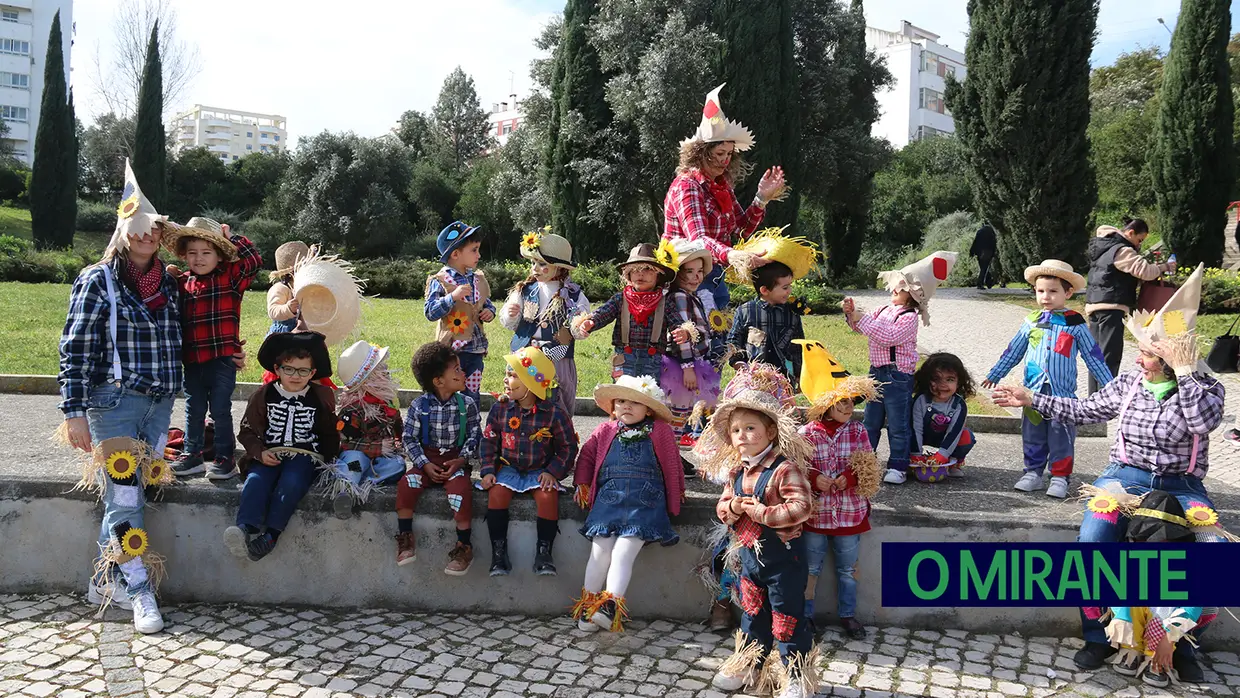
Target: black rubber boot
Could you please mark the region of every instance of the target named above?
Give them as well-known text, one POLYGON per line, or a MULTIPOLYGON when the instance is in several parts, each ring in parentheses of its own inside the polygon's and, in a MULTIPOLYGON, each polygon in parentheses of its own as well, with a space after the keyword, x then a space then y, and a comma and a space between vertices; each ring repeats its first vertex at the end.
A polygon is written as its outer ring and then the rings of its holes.
POLYGON ((511 565, 508 555, 506 539, 491 540, 492 556, 492 560, 489 574, 491 577, 502 576, 507 576, 511 571, 511 565))
POLYGON ((1075 654, 1073 659, 1075 664, 1082 669, 1093 670, 1100 668, 1111 656, 1115 654, 1118 650, 1105 643, 1086 642, 1084 647, 1075 654))
POLYGON ((534 561, 534 570, 537 575, 542 576, 553 576, 557 575, 557 571, 553 561, 552 550, 553 543, 549 540, 539 540, 537 543, 537 549, 534 561))

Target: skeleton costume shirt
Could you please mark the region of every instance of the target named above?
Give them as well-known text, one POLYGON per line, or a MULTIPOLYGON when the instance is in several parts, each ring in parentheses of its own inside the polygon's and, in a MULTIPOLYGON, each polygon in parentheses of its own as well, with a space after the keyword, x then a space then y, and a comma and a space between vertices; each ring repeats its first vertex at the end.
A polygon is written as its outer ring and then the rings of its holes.
POLYGON ((266 401, 268 424, 264 438, 267 445, 272 448, 289 447, 319 452, 319 439, 315 432, 316 415, 321 406, 309 390, 309 385, 297 392, 286 391, 278 382, 273 384, 274 390, 268 391, 266 401))

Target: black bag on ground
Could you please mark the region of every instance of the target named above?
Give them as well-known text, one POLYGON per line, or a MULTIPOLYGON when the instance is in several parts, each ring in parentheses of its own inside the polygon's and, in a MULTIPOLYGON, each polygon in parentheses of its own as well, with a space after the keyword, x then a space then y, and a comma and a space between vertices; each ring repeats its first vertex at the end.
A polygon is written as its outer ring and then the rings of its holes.
POLYGON ((1206 363, 1212 371, 1219 373, 1234 373, 1238 371, 1238 364, 1240 364, 1240 336, 1233 334, 1240 317, 1239 316, 1226 333, 1216 338, 1206 358, 1206 363))

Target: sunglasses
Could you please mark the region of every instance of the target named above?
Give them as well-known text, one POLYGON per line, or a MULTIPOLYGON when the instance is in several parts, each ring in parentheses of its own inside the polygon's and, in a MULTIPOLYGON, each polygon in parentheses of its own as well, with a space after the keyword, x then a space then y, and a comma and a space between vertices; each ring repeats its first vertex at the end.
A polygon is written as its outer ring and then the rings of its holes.
POLYGON ((277 370, 284 375, 290 377, 296 376, 305 378, 310 376, 315 372, 315 368, 301 368, 284 365, 278 365, 277 370))

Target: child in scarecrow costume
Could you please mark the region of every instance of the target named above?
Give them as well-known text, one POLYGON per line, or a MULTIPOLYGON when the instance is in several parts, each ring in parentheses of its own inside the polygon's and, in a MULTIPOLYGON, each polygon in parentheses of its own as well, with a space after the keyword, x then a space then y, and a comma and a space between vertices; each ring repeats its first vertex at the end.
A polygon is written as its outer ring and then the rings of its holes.
POLYGON ((912 469, 918 480, 926 482, 939 482, 949 477, 964 477, 963 467, 965 459, 976 443, 975 434, 966 426, 968 415, 967 400, 975 394, 973 379, 958 356, 945 352, 939 352, 930 355, 914 375, 914 387, 912 409, 912 438, 910 456, 912 469))
POLYGON ((723 663, 712 682, 719 690, 734 691, 749 686, 761 691, 773 690, 779 698, 804 698, 815 693, 817 652, 809 625, 804 620, 804 602, 808 573, 806 543, 801 528, 812 516, 814 497, 806 470, 811 452, 810 443, 798 434, 793 410, 784 408, 776 396, 757 390, 746 390, 719 405, 697 449, 714 454, 702 463, 703 472, 728 473, 717 507, 718 517, 730 528, 732 543, 728 554, 739 554, 742 572, 740 577, 742 617, 734 654, 723 663))
POLYGON ((495 318, 496 310, 490 298, 491 289, 485 274, 477 269, 481 259, 479 228, 456 220, 441 231, 436 242, 443 267, 426 280, 424 313, 427 320, 436 323, 436 340, 457 351, 466 377, 466 394, 481 406, 480 392, 485 358, 489 345, 483 324, 495 318))
POLYGON ((300 305, 293 295, 294 269, 300 261, 318 253, 301 241, 290 241, 279 246, 275 252, 275 262, 276 270, 272 272, 269 277, 271 284, 267 294, 267 314, 272 323, 266 334, 278 332, 291 332, 296 328, 300 305))
POLYGON ((628 614, 625 598, 636 559, 645 544, 656 542, 666 547, 678 543, 679 535, 671 528, 670 516, 678 515, 684 492, 684 476, 674 433, 668 423, 671 414, 664 402, 664 395, 652 378, 621 376, 615 384, 597 386, 594 401, 613 418, 599 426, 581 446, 574 477, 577 489, 576 503, 591 510, 580 533, 593 542, 580 599, 572 611, 579 629, 621 631, 628 614))
POLYGON ((712 338, 722 333, 714 331, 711 320, 712 314, 718 315, 712 294, 701 288, 702 280, 711 272, 713 265, 710 252, 700 240, 678 239, 672 243, 679 262, 677 275, 667 294, 669 323, 671 327, 671 340, 662 359, 660 386, 665 394, 671 417, 670 422, 681 446, 693 447, 697 440, 686 430, 687 422, 696 412, 699 419, 707 417, 718 401, 720 386, 719 362, 712 361, 712 338))
POLYGON ((507 541, 510 503, 514 494, 532 492, 537 509, 537 544, 533 567, 537 575, 556 575, 552 549, 558 529, 560 483, 574 462, 578 448, 571 418, 550 396, 556 380, 555 365, 539 348, 527 347, 506 357, 505 396, 489 410, 480 448, 481 478, 478 487, 488 492, 487 522, 492 546, 491 576, 505 576, 511 572, 507 541))
POLYGON ((577 385, 577 368, 575 362, 575 344, 570 327, 573 320, 590 312, 590 303, 580 287, 569 279, 575 266, 572 262, 572 247, 566 239, 550 232, 549 227, 540 232, 530 232, 523 235, 519 254, 531 262, 530 274, 513 288, 500 313, 500 324, 514 332, 509 351, 515 352, 527 346, 539 347, 554 362, 558 384, 557 401, 567 414, 573 415, 577 385))
POLYGON ((327 494, 332 501, 336 517, 346 519, 351 515, 354 502, 364 503, 374 487, 392 484, 405 470, 401 439, 402 417, 398 407, 398 385, 392 376, 387 364, 389 349, 358 340, 342 353, 337 364, 337 373, 343 387, 337 398, 337 425, 340 436, 340 456, 328 468, 329 474, 327 494))
POLYGON ((605 302, 590 315, 579 317, 573 324, 574 336, 583 340, 594 330, 615 322, 612 341, 614 349, 612 376, 658 376, 661 369, 661 356, 667 341, 669 318, 663 287, 673 281, 677 271, 677 253, 669 241, 663 239, 658 247, 644 242, 631 250, 628 259, 619 265, 621 276, 625 284, 621 291, 605 302))

